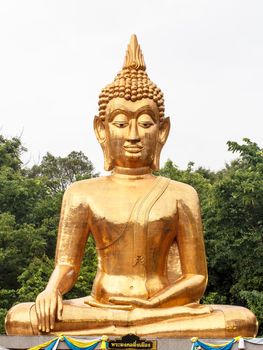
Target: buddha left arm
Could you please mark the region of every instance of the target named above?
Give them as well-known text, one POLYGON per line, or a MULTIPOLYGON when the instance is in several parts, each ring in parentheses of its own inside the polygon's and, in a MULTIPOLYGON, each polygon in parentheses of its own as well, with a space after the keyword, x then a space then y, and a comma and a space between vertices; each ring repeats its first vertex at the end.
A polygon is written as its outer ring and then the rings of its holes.
POLYGON ((181 265, 182 275, 176 282, 154 296, 151 300, 163 306, 184 305, 188 303, 195 302, 202 297, 206 287, 207 281, 207 268, 204 243, 201 220, 199 200, 196 191, 188 185, 182 197, 178 202, 178 210, 177 241, 181 265))
MULTIPOLYGON (((196 191, 188 185, 183 192, 182 198, 178 202, 178 213, 177 234, 176 238, 178 246, 181 264, 182 276, 174 283, 159 292, 149 299, 145 300, 134 298, 129 298, 130 304, 141 307, 167 307, 183 305, 198 301, 203 295, 207 282, 207 269, 201 219, 199 201, 196 191)), ((111 301, 125 304, 129 301, 125 298, 111 298, 111 301)))

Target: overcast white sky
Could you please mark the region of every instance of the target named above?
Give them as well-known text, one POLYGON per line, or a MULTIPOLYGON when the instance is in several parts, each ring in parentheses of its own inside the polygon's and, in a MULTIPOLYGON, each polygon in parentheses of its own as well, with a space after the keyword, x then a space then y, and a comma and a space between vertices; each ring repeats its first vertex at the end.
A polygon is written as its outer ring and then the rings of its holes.
POLYGON ((83 150, 99 171, 103 170, 102 153, 93 133, 93 117, 97 112, 98 93, 105 85, 111 82, 121 68, 130 35, 136 33, 144 55, 149 76, 165 93, 166 113, 171 117, 172 127, 169 139, 162 153, 162 164, 168 157, 183 169, 189 161, 213 169, 219 169, 233 157, 227 150, 226 140, 241 141, 242 137, 247 137, 263 146, 263 1, 259 0, 160 0, 135 0, 131 1, 119 0, 22 0, 0 0, 0 132, 6 136, 16 136, 22 134, 22 140, 29 151, 25 157, 24 161, 38 162, 47 151, 57 156, 64 156, 73 150, 83 150))

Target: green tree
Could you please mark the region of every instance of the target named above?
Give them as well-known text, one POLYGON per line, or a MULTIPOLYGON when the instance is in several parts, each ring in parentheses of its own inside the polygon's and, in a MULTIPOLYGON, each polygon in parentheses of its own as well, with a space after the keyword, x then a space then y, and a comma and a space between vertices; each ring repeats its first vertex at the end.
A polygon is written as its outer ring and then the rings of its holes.
POLYGON ((263 278, 263 226, 263 151, 256 143, 244 138, 244 144, 228 141, 229 151, 238 153, 239 157, 217 173, 200 167, 194 170, 194 164, 190 162, 186 170, 181 170, 169 159, 159 173, 172 179, 190 184, 196 189, 200 196, 209 273, 209 284, 203 302, 210 304, 234 304, 246 306, 255 313, 260 323, 259 335, 263 332, 262 322, 263 278))
POLYGON ((77 152, 73 151, 66 157, 55 157, 49 153, 44 156, 42 161, 40 165, 36 165, 32 167, 29 172, 29 176, 36 177, 40 176, 46 178, 48 185, 52 193, 60 192, 64 192, 67 187, 73 182, 83 179, 87 179, 98 175, 94 173, 94 168, 88 157, 83 154, 83 152, 77 152))
MULTIPOLYGON (((228 146, 230 151, 239 153, 239 157, 223 170, 219 179, 213 185, 203 209, 209 272, 209 283, 207 291, 207 298, 211 298, 212 293, 216 293, 230 303, 248 306, 253 310, 260 321, 262 320, 263 276, 263 270, 262 265, 263 255, 263 151, 259 146, 248 139, 244 139, 244 143, 228 142, 228 146)), ((260 333, 263 331, 261 324, 260 333)))
POLYGON ((27 150, 22 146, 20 139, 15 137, 10 139, 4 138, 1 134, 0 136, 0 168, 5 167, 3 166, 8 167, 14 170, 18 170, 21 168, 22 162, 20 157, 22 153, 27 150))
MULTIPOLYGON (((18 138, 7 139, 0 135, 0 262, 1 266, 0 285, 0 331, 3 331, 3 320, 6 312, 13 304, 18 302, 34 300, 36 296, 45 286, 53 268, 57 231, 61 202, 64 190, 73 181, 96 176, 92 163, 88 159, 82 152, 71 152, 66 158, 55 157, 48 153, 43 159, 40 165, 29 168, 24 167, 21 160, 21 154, 26 151, 18 138)), ((74 296, 81 296, 81 292, 90 291, 96 267, 95 250, 92 241, 90 247, 87 247, 87 254, 76 287, 72 292, 74 296)))

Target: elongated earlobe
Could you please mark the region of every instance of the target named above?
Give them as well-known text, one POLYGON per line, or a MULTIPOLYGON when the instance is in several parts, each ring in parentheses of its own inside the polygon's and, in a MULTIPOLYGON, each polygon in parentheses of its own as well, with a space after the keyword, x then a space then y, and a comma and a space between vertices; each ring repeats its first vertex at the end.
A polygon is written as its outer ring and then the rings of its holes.
POLYGON ((160 123, 159 136, 159 142, 163 145, 164 145, 168 137, 170 129, 170 119, 171 118, 167 117, 160 123))
POLYGON ((166 141, 168 137, 170 129, 170 119, 171 118, 167 117, 160 123, 158 140, 155 151, 154 158, 152 166, 152 170, 157 171, 159 170, 160 166, 160 155, 162 148, 166 141))
POLYGON ((110 154, 110 150, 108 141, 107 140, 105 126, 105 122, 100 117, 96 116, 94 118, 94 129, 97 139, 100 144, 103 151, 104 157, 104 167, 105 171, 110 171, 114 168, 114 163, 112 158, 110 154))
POLYGON ((104 143, 106 138, 105 127, 104 121, 100 118, 100 117, 96 116, 94 118, 94 130, 96 137, 100 144, 104 143))

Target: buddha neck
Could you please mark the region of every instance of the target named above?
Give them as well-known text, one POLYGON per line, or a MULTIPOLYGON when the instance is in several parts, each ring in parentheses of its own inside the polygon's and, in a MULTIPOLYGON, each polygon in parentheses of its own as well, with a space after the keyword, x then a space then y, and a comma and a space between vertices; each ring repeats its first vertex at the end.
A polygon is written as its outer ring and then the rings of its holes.
POLYGON ((127 179, 131 179, 133 180, 145 178, 152 177, 152 171, 150 167, 131 168, 127 168, 123 167, 115 166, 112 172, 112 176, 116 177, 114 178, 127 179))

